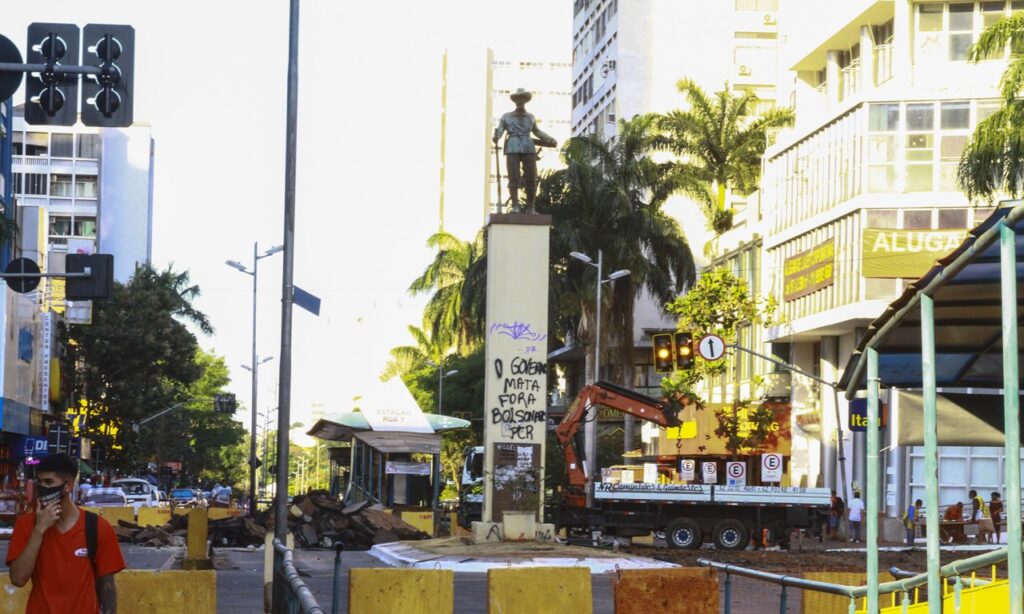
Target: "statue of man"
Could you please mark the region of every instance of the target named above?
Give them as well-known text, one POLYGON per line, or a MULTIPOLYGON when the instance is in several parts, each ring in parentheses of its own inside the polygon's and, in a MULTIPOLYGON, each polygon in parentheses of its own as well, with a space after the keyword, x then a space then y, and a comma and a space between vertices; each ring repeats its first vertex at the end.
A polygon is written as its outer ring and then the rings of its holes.
POLYGON ((504 145, 509 189, 513 211, 519 211, 519 188, 525 187, 526 210, 533 210, 537 187, 537 145, 545 147, 557 147, 557 141, 539 129, 535 117, 526 111, 525 104, 531 100, 532 94, 521 87, 509 96, 516 106, 514 111, 504 113, 494 131, 492 141, 497 145, 503 133, 509 133, 504 145), (531 134, 537 137, 532 139, 531 134))

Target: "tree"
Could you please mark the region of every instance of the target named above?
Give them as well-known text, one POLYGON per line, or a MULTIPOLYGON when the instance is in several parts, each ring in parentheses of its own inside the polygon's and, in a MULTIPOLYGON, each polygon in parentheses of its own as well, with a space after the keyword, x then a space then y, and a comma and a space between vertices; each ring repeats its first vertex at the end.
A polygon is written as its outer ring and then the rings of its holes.
POLYGON ((1001 57, 1008 45, 1013 52, 1009 64, 1003 73, 1000 85, 1001 105, 995 112, 978 123, 962 154, 957 173, 958 183, 969 198, 982 197, 990 199, 1002 192, 1016 199, 1024 192, 1024 101, 1017 97, 1024 87, 1024 15, 1019 13, 995 23, 984 31, 970 51, 970 61, 977 62, 994 57, 1001 57))
POLYGON ((486 279, 486 260, 484 236, 482 230, 473 241, 464 242, 452 235, 442 232, 432 235, 428 240, 428 246, 438 250, 434 259, 419 278, 412 283, 409 290, 412 295, 432 293, 424 311, 424 325, 431 337, 440 344, 455 345, 460 352, 465 353, 482 340, 485 323, 486 279))
POLYGON ((86 406, 88 413, 84 434, 108 449, 108 460, 118 467, 129 470, 136 468, 153 453, 132 431, 131 424, 188 399, 190 387, 203 376, 204 367, 196 361, 198 347, 196 338, 182 320, 188 321, 204 332, 213 330, 205 316, 193 308, 190 301, 199 294, 199 287, 190 284, 188 272, 158 271, 147 265, 139 266, 126 285, 116 284, 110 300, 94 304, 92 325, 74 326, 63 331, 68 352, 68 363, 78 367, 72 371, 74 398, 86 406))
POLYGON ((435 342, 435 337, 422 329, 411 325, 406 328, 414 339, 415 345, 400 346, 392 349, 390 353, 392 357, 387 364, 380 376, 381 381, 387 381, 396 376, 401 376, 404 380, 409 373, 427 368, 432 368, 436 369, 435 365, 441 364, 450 351, 451 347, 448 343, 435 342))
POLYGON ((772 109, 753 116, 758 97, 752 92, 733 94, 725 89, 710 96, 692 80, 682 79, 676 85, 688 104, 688 109, 670 111, 658 119, 658 125, 665 135, 659 144, 680 158, 673 164, 675 186, 690 195, 703 207, 709 227, 719 235, 732 228, 734 212, 725 205, 729 190, 745 195, 757 189, 763 156, 772 130, 793 124, 794 113, 790 108, 772 109))
MULTIPOLYGON (((691 333, 695 340, 709 334, 719 335, 727 344, 735 344, 739 326, 744 324, 767 327, 772 325, 777 305, 774 297, 762 298, 753 296, 745 282, 723 268, 706 270, 694 287, 669 305, 669 311, 679 316, 678 330, 691 333)), ((734 406, 716 411, 718 426, 714 434, 726 441, 725 446, 735 457, 740 451, 760 445, 770 433, 775 414, 770 408, 762 406, 751 407, 734 393, 734 406)), ((675 371, 661 381, 666 398, 703 408, 697 385, 711 376, 723 374, 727 369, 727 362, 723 359, 712 363, 697 356, 691 369, 675 371)))
POLYGON ((593 268, 570 257, 570 252, 581 252, 595 259, 599 249, 603 254, 605 275, 619 269, 628 269, 631 274, 614 282, 603 298, 609 303, 602 306, 602 327, 616 343, 604 347, 617 347, 627 373, 631 371, 633 346, 633 316, 636 300, 645 290, 663 305, 685 290, 695 279, 695 267, 692 253, 679 224, 661 209, 674 187, 671 164, 656 162, 652 155, 657 142, 656 116, 646 115, 619 123, 618 134, 606 143, 595 137, 575 137, 562 150, 567 167, 543 178, 537 206, 540 212, 552 214, 551 266, 553 320, 557 329, 573 331, 584 345, 593 347, 596 309, 596 276, 593 268))

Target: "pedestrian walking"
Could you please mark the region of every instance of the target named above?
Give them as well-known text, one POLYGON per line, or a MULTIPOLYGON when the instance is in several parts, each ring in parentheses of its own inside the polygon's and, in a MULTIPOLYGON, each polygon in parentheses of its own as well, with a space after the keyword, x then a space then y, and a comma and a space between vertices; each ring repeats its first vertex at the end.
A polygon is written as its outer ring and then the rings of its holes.
POLYGON ((992 524, 994 541, 991 543, 1000 544, 1000 528, 1002 521, 1002 517, 1003 505, 1000 494, 994 491, 991 495, 991 500, 989 506, 992 524))
POLYGON ((32 585, 26 609, 27 614, 79 614, 114 613, 117 609, 117 592, 114 575, 126 567, 115 533, 107 521, 76 506, 71 497, 78 470, 77 462, 64 453, 45 457, 37 466, 36 473, 38 487, 34 511, 17 518, 6 558, 11 584, 22 587, 31 579, 32 585))
POLYGON ((850 537, 849 541, 852 543, 861 543, 861 533, 860 531, 865 507, 863 502, 860 497, 860 493, 855 491, 853 497, 849 505, 849 513, 848 517, 850 529, 850 537))
POLYGON ((914 503, 910 505, 904 513, 902 518, 906 532, 906 544, 910 547, 914 546, 916 534, 916 524, 919 518, 919 511, 923 504, 922 499, 917 499, 914 503))
POLYGON ((845 509, 845 504, 842 498, 838 496, 837 492, 834 489, 831 493, 830 515, 828 521, 828 531, 829 539, 837 539, 840 522, 843 517, 845 509))

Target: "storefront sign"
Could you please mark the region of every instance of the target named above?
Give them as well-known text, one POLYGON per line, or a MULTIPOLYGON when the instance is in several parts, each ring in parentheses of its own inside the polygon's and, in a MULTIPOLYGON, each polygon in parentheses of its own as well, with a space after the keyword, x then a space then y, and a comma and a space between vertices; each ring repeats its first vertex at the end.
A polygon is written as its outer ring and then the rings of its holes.
POLYGON ((360 409, 373 431, 428 433, 434 432, 422 411, 418 407, 412 406, 383 408, 372 406, 365 406, 360 409))
POLYGON ((830 285, 834 282, 835 241, 831 238, 825 242, 785 260, 784 265, 784 300, 789 301, 808 295, 830 285))
MULTIPOLYGON (((853 432, 866 432, 868 423, 867 416, 867 399, 861 398, 850 400, 849 407, 849 430, 853 432)), ((887 422, 886 418, 888 413, 886 404, 880 402, 879 411, 880 427, 885 427, 887 422)))
POLYGON ((959 246, 967 236, 968 231, 964 229, 946 230, 909 230, 865 228, 862 233, 862 275, 868 278, 917 278, 922 276, 934 265, 936 260, 946 256, 959 246))
POLYGON ((431 468, 429 463, 421 462, 410 462, 388 461, 385 466, 385 473, 388 474, 429 475, 431 472, 431 468))
MULTIPOLYGON (((690 404, 682 409, 678 417, 687 428, 690 438, 674 438, 671 429, 659 428, 658 437, 651 449, 652 454, 677 456, 732 455, 732 451, 727 448, 728 439, 715 433, 723 422, 739 421, 736 436, 746 440, 757 426, 750 419, 750 406, 743 405, 738 408, 738 416, 733 418, 733 404, 705 403, 701 410, 690 404)), ((740 447, 739 454, 750 454, 772 452, 790 456, 792 445, 791 410, 789 403, 768 403, 764 406, 772 410, 772 417, 764 437, 760 442, 750 442, 754 445, 740 447)))

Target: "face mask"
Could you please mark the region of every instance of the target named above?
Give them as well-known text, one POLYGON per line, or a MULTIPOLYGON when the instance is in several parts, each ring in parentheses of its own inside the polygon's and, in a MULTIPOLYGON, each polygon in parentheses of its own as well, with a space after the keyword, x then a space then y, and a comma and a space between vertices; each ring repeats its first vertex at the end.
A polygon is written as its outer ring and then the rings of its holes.
POLYGON ((57 486, 47 487, 48 486, 39 485, 38 490, 39 500, 44 506, 61 499, 66 483, 64 483, 57 486))

